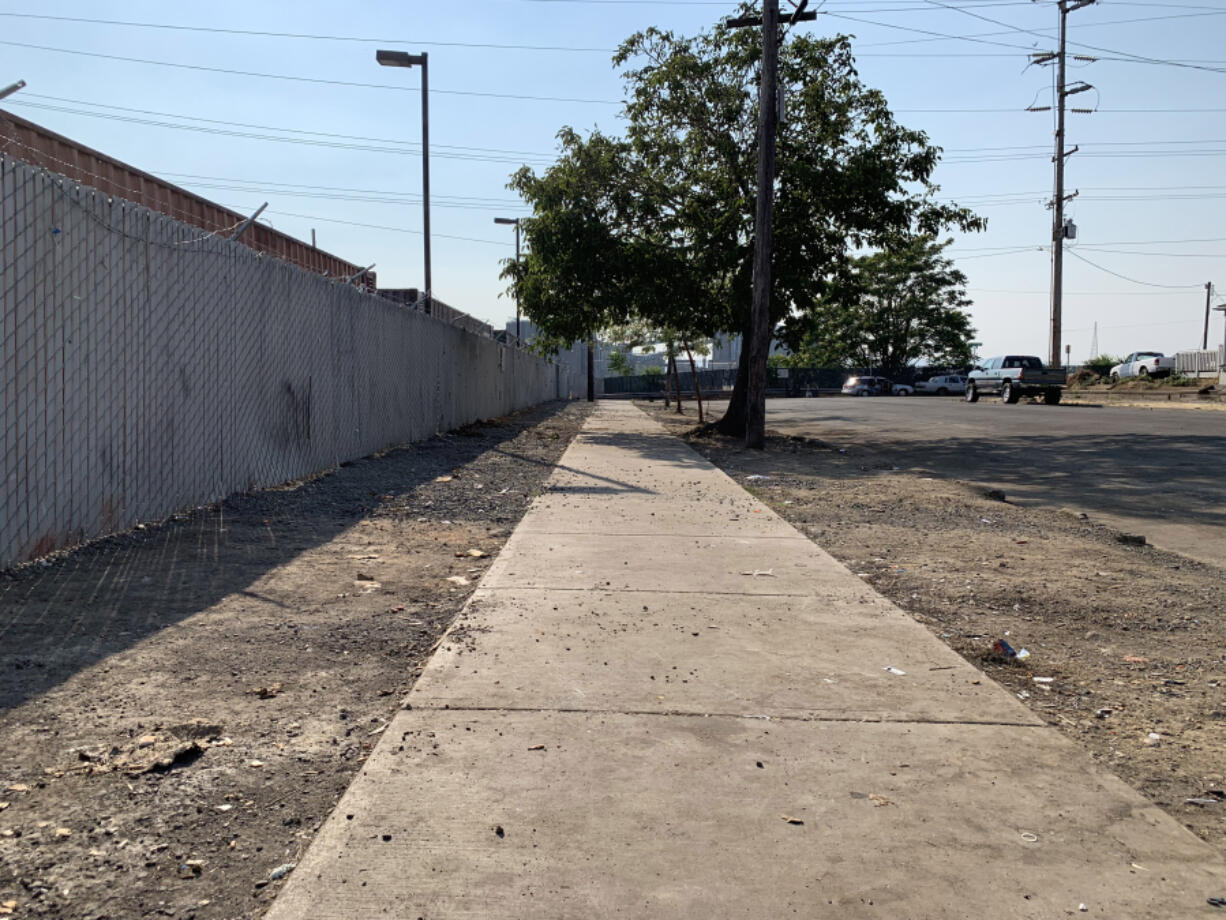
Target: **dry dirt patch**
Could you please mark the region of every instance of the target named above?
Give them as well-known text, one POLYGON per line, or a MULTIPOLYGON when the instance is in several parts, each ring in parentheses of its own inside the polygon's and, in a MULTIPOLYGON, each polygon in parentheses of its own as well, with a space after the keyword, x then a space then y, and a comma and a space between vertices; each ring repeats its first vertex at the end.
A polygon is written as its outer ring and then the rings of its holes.
POLYGON ((259 917, 379 737, 442 635, 584 421, 586 403, 543 406, 356 463, 310 481, 243 496, 0 575, 0 915, 105 918, 259 917))
POLYGON ((1222 615, 1226 570, 1121 541, 1121 534, 1075 513, 1019 507, 973 483, 902 474, 873 453, 850 448, 844 453, 813 441, 770 436, 766 451, 747 451, 739 441, 695 432, 693 409, 680 417, 652 403, 643 407, 816 542, 1085 749, 1094 760, 1115 773, 1221 851, 1226 849, 1226 620, 1222 615), (992 646, 1000 639, 1031 654, 1024 660, 1004 661, 992 646))

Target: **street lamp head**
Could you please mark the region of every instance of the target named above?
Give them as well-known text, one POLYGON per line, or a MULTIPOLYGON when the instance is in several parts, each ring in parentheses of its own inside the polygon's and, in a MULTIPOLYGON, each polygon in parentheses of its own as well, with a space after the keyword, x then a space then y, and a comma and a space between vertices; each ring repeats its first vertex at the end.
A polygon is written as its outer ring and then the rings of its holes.
POLYGON ((513 219, 507 218, 495 217, 493 221, 497 224, 508 225, 518 225, 520 221, 518 217, 513 219))
POLYGON ((28 84, 23 80, 19 80, 14 83, 0 89, 0 100, 22 89, 28 84))
POLYGON ((376 61, 383 66, 405 67, 422 66, 426 63, 426 54, 413 55, 403 51, 385 50, 376 50, 376 61))

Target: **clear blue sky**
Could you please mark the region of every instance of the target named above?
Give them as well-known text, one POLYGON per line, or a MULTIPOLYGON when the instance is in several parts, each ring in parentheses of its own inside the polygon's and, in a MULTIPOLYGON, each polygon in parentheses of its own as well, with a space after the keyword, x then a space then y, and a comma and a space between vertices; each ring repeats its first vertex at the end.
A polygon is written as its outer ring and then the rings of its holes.
MULTIPOLYGON (((191 7, 149 2, 27 2, 0 6, 0 20, 0 86, 22 77, 30 85, 0 106, 241 211, 271 202, 264 216, 278 229, 308 240, 314 227, 321 247, 357 264, 376 263, 381 286, 419 286, 422 282, 419 73, 375 64, 376 47, 430 53, 433 286, 438 297, 499 327, 514 311, 498 277, 498 260, 513 253, 513 230, 492 220, 526 213, 505 186, 509 174, 523 162, 541 170, 550 162, 561 125, 618 132, 621 84, 609 56, 621 39, 649 25, 695 34, 734 10, 732 2, 607 0, 473 0, 466 4, 383 2, 219 2, 191 7), (166 66, 154 62, 370 85, 348 86, 166 66), (318 37, 243 34, 227 30, 292 33, 318 37), (91 23, 28 17, 32 15, 94 19, 91 23)), ((1206 281, 1217 281, 1226 302, 1226 0, 1168 2, 1103 1, 1070 15, 1071 51, 1101 58, 1069 70, 1096 89, 1071 98, 1097 113, 1068 116, 1068 141, 1082 149, 1068 161, 1067 183, 1081 194, 1068 208, 1079 234, 1066 264, 1065 335, 1076 360, 1088 356, 1095 321, 1100 352, 1200 347, 1206 281)), ((937 174, 943 195, 972 206, 989 218, 988 232, 958 239, 952 252, 969 277, 982 352, 1047 352, 1050 217, 1052 115, 1023 109, 1051 102, 1052 70, 1026 66, 1028 51, 1052 49, 1058 14, 1051 0, 813 0, 822 15, 805 29, 853 34, 863 79, 884 91, 902 122, 924 130, 947 152, 937 174)), ((1223 340, 1223 314, 1215 313, 1210 342, 1223 340)))

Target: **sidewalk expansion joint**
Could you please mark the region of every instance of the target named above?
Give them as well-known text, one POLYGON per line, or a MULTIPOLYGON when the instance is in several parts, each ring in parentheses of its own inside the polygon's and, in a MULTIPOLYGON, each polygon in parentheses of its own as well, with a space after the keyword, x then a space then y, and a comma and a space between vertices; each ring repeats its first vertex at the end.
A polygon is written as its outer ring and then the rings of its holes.
POLYGON ((682 595, 725 596, 751 598, 819 598, 824 597, 811 592, 781 593, 721 591, 706 589, 683 590, 677 589, 616 587, 610 585, 582 587, 571 587, 540 585, 524 585, 488 584, 480 583, 477 588, 484 591, 509 591, 513 592, 532 591, 586 593, 620 593, 639 594, 646 593, 666 595, 682 595))
POLYGON ((748 540, 813 542, 802 533, 760 534, 724 534, 702 533, 664 532, 657 531, 645 532, 597 533, 590 530, 579 531, 569 530, 533 530, 524 532, 525 536, 537 537, 554 536, 599 536, 609 538, 675 538, 721 540, 748 540))
POLYGON ((455 707, 437 704, 418 706, 411 704, 404 707, 404 711, 461 713, 530 713, 543 714, 645 717, 752 720, 772 722, 825 723, 849 723, 1007 727, 1031 729, 1048 727, 1044 722, 1022 722, 1007 720, 945 719, 933 717, 906 718, 883 715, 879 717, 814 715, 774 715, 747 713, 699 712, 680 710, 641 710, 586 708, 554 708, 464 705, 455 707))

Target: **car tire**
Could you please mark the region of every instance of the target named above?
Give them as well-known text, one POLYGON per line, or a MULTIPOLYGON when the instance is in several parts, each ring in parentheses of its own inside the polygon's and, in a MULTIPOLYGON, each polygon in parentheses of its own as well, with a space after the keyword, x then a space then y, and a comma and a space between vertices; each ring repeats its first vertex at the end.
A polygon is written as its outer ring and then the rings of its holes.
POLYGON ((1120 378, 1118 373, 1113 373, 1110 375, 1111 383, 1114 384, 1118 384, 1120 378))
POLYGON ((1138 376, 1147 377, 1149 373, 1146 367, 1143 364, 1138 370, 1138 376))
POLYGON ((1048 388, 1044 393, 1044 403, 1047 405, 1057 405, 1061 402, 1062 390, 1058 388, 1048 388))
POLYGON ((901 389, 896 391, 894 395, 901 397, 906 397, 911 395, 909 391, 905 389, 901 389))
POLYGON ((866 397, 868 394, 867 390, 861 389, 854 394, 858 397, 866 397))
POLYGON ((979 394, 974 384, 972 383, 968 383, 965 392, 965 400, 969 403, 976 403, 979 399, 979 394))
POLYGON ((1017 403, 1021 395, 1019 390, 1009 381, 1005 381, 1002 386, 1001 395, 1001 399, 1003 403, 1011 405, 1017 403))
POLYGON ((941 396, 946 396, 950 393, 946 387, 941 387, 936 390, 936 395, 941 396))

